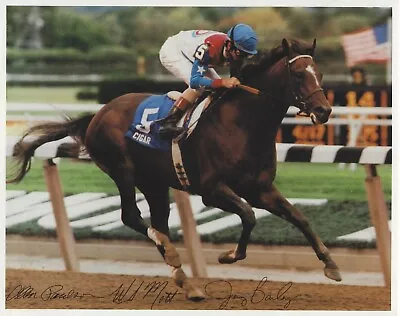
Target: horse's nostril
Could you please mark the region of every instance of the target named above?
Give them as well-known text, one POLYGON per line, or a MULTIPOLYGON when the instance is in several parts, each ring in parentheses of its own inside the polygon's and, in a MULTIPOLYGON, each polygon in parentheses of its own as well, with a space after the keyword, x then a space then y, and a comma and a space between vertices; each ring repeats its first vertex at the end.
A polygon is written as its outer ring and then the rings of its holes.
POLYGON ((328 108, 327 111, 327 115, 329 116, 332 112, 332 108, 328 108))
POLYGON ((316 107, 314 111, 315 111, 316 114, 320 115, 324 115, 329 116, 331 114, 332 110, 332 109, 327 107, 321 106, 317 106, 319 107, 316 107))

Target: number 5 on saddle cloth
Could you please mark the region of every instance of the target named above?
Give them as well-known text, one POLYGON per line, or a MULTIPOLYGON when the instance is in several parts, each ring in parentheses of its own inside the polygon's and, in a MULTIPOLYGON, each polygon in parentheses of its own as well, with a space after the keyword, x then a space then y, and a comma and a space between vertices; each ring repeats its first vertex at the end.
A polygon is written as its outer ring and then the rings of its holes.
MULTIPOLYGON (((165 140, 160 138, 158 132, 160 126, 159 121, 166 117, 169 111, 180 94, 179 92, 173 91, 163 95, 154 95, 147 98, 139 105, 134 115, 132 123, 125 135, 128 138, 142 145, 155 149, 166 151, 171 151, 171 140, 165 140)), ((186 112, 182 119, 178 122, 177 126, 183 126, 185 129, 190 128, 187 132, 188 137, 194 129, 201 114, 210 102, 206 95, 201 97, 202 99, 199 105, 194 106, 186 112)))

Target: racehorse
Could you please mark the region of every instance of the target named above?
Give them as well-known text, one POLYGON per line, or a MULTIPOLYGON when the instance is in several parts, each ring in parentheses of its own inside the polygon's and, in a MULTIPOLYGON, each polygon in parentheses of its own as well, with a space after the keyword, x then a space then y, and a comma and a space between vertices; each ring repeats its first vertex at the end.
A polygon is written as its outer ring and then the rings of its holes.
MULTIPOLYGON (((327 122, 332 109, 321 87, 322 74, 318 70, 313 58, 316 42, 309 44, 299 40, 283 39, 281 45, 260 56, 252 63, 243 67, 241 71, 241 82, 261 91, 260 95, 251 94, 247 91, 236 89, 227 90, 214 106, 210 104, 208 111, 202 115, 194 132, 181 146, 182 155, 191 159, 185 159, 187 173, 191 183, 190 192, 200 195, 205 205, 215 207, 238 215, 242 222, 242 231, 236 248, 223 253, 219 257, 219 263, 232 263, 246 258, 246 252, 251 232, 257 222, 252 207, 264 209, 288 221, 300 229, 313 248, 318 258, 325 264, 324 272, 327 277, 337 281, 341 280, 340 273, 327 248, 313 230, 303 213, 286 200, 273 184, 276 172, 276 133, 290 105, 295 105, 303 115, 310 116, 315 125, 327 122)), ((199 300, 205 297, 201 290, 193 286, 182 269, 178 253, 169 238, 169 187, 184 190, 176 175, 170 152, 159 152, 141 145, 126 138, 125 134, 130 125, 137 106, 151 95, 147 94, 127 94, 112 100, 95 114, 86 115, 64 122, 49 122, 32 127, 14 148, 14 155, 19 164, 19 174, 9 182, 20 181, 28 171, 35 149, 45 143, 71 136, 84 146, 98 167, 112 178, 118 188, 121 198, 122 222, 129 227, 147 236, 153 241, 166 262, 172 269, 172 276, 176 284, 183 289, 188 299, 199 300), (143 193, 150 207, 151 225, 145 223, 136 204, 135 187, 143 193), (23 141, 24 137, 32 134, 40 134, 37 139, 29 143, 23 141)))

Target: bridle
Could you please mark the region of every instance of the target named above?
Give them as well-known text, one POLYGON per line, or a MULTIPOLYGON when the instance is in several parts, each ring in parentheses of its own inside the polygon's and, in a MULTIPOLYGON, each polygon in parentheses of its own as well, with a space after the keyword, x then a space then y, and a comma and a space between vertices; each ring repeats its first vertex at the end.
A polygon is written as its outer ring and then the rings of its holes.
POLYGON ((307 103, 310 98, 315 94, 321 92, 319 93, 323 93, 324 90, 320 87, 316 89, 310 93, 305 97, 302 96, 300 92, 296 92, 300 89, 296 89, 296 87, 291 70, 290 69, 291 64, 292 64, 299 59, 304 58, 309 58, 313 59, 314 58, 310 55, 298 55, 289 60, 287 57, 286 62, 288 72, 288 76, 290 84, 292 88, 293 89, 291 89, 294 101, 294 106, 298 107, 300 110, 297 114, 297 115, 309 117, 310 115, 310 111, 308 108, 307 103))
MULTIPOLYGON (((288 75, 289 83, 290 81, 291 90, 293 98, 293 106, 297 107, 300 110, 297 115, 309 117, 311 113, 307 105, 308 100, 315 94, 319 92, 324 93, 322 88, 318 88, 313 91, 305 97, 303 97, 296 87, 290 67, 294 62, 301 58, 309 58, 313 59, 311 55, 299 55, 290 59, 286 58, 286 63, 288 75)), ((271 98, 280 103, 285 104, 288 102, 274 95, 265 91, 263 91, 244 85, 239 85, 239 88, 246 91, 259 96, 267 96, 271 98)))
MULTIPOLYGON (((296 94, 295 84, 292 78, 292 74, 290 70, 290 65, 300 58, 309 58, 313 59, 311 55, 298 55, 291 59, 286 58, 286 62, 289 78, 291 84, 293 97, 295 102, 294 106, 295 106, 301 110, 296 114, 302 116, 310 117, 311 113, 307 107, 307 101, 315 94, 319 92, 323 93, 324 90, 322 88, 318 88, 309 94, 305 98, 300 95, 302 94, 296 94)), ((270 93, 260 90, 256 88, 241 84, 236 87, 260 97, 265 97, 267 96, 279 102, 279 103, 286 104, 287 102, 275 96, 270 93)), ((203 113, 204 113, 210 110, 216 102, 221 100, 224 94, 228 93, 229 89, 222 92, 217 98, 213 100, 211 104, 205 109, 203 113)), ((175 139, 179 140, 186 134, 184 132, 175 139)), ((196 123, 203 115, 196 120, 192 123, 192 125, 196 123)))

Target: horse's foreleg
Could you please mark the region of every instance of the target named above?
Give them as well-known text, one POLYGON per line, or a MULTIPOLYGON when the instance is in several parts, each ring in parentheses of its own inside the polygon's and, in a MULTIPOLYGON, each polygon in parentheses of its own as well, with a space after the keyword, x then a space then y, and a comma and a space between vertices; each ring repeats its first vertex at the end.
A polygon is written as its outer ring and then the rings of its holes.
POLYGON ((256 224, 256 220, 254 212, 249 204, 243 200, 228 186, 222 183, 218 183, 215 187, 208 189, 206 194, 203 194, 203 201, 205 205, 216 207, 228 212, 236 214, 241 218, 243 227, 241 235, 235 250, 231 250, 220 255, 219 260, 220 263, 233 263, 239 260, 242 260, 246 258, 246 253, 247 247, 252 230, 256 224))
POLYGON ((165 262, 171 267, 172 273, 172 277, 176 285, 183 289, 187 298, 193 301, 198 301, 205 298, 204 294, 190 282, 182 268, 180 258, 178 252, 169 239, 169 233, 168 220, 170 211, 169 202, 169 190, 167 186, 157 186, 155 182, 145 185, 140 185, 139 189, 143 192, 150 207, 151 217, 151 226, 148 230, 148 235, 155 243, 165 262))
POLYGON ((263 208, 295 225, 302 232, 313 248, 319 260, 323 261, 325 265, 324 272, 327 277, 337 281, 341 281, 339 269, 331 257, 327 248, 311 227, 309 222, 302 212, 287 201, 273 185, 270 190, 261 193, 258 199, 251 204, 255 207, 263 208))

